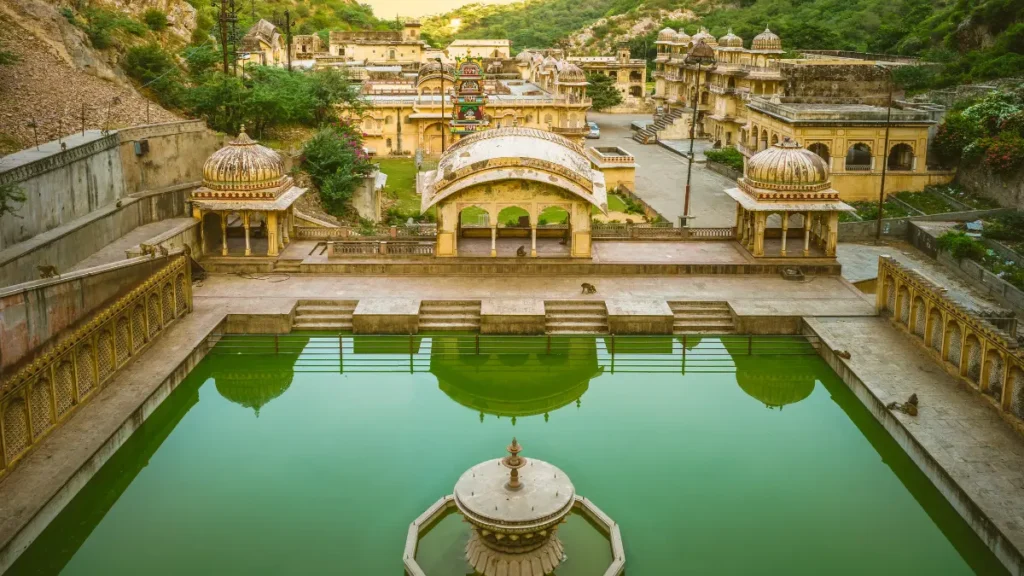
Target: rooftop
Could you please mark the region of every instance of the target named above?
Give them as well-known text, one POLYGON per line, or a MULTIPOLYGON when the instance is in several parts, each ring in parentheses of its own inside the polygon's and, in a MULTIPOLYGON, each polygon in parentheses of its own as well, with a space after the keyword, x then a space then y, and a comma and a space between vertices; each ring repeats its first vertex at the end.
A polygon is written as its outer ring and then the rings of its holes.
MULTIPOLYGON (((748 107, 789 123, 886 123, 888 111, 886 107, 861 104, 785 102, 777 103, 761 98, 754 97, 747 103, 748 107)), ((898 123, 929 124, 935 123, 927 112, 892 108, 891 122, 898 123)))
POLYGON ((485 39, 463 39, 454 41, 448 46, 490 46, 494 47, 505 46, 510 46, 510 40, 506 39, 501 40, 485 39))

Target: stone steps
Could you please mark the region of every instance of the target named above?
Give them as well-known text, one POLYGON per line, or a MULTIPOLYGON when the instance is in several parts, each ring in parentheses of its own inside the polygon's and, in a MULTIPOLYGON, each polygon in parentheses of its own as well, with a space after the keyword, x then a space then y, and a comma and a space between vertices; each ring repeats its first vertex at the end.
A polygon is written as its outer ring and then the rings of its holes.
POLYGON ((676 301, 668 303, 674 315, 673 328, 673 334, 728 334, 735 333, 735 326, 730 308, 726 302, 698 301, 676 301))
POLYGON ((299 273, 301 269, 302 260, 278 260, 274 265, 274 272, 291 273, 299 273))
POLYGON ((642 144, 653 144, 657 139, 658 132, 670 126, 683 115, 682 110, 676 109, 656 117, 653 123, 640 130, 634 132, 632 139, 642 144))
POLYGON ((605 334, 609 332, 608 328, 607 309, 603 301, 546 301, 545 306, 545 316, 546 332, 550 334, 605 334))
POLYGON ((480 301, 422 301, 420 305, 418 331, 479 331, 481 322, 480 314, 481 306, 480 301))
POLYGON ((301 300, 297 303, 292 329, 298 331, 304 330, 327 331, 352 331, 352 316, 358 301, 350 300, 301 300))

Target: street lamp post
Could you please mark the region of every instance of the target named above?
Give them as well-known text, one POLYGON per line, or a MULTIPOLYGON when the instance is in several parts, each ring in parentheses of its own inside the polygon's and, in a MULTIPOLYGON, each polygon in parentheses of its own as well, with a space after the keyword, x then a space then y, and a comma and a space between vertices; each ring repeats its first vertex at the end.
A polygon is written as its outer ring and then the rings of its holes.
POLYGON ((436 58, 440 68, 441 96, 441 113, 442 117, 441 130, 441 153, 443 153, 446 147, 445 136, 445 128, 444 124, 445 120, 445 99, 444 76, 444 64, 442 59, 440 56, 436 58))
POLYGON ((684 60, 685 64, 696 64, 696 84, 695 93, 691 103, 693 110, 690 131, 690 139, 687 174, 684 198, 684 211, 681 221, 681 227, 689 227, 689 212, 692 166, 694 158, 694 144, 696 129, 696 123, 698 115, 698 106, 700 99, 700 78, 702 65, 712 66, 715 62, 714 51, 701 40, 689 50, 684 60))
POLYGON ((876 64, 877 67, 887 71, 889 81, 887 113, 885 131, 884 144, 882 158, 882 169, 877 218, 876 227, 876 243, 881 243, 883 211, 885 196, 885 184, 888 162, 891 114, 892 108, 893 86, 892 69, 886 66, 880 64, 876 64))

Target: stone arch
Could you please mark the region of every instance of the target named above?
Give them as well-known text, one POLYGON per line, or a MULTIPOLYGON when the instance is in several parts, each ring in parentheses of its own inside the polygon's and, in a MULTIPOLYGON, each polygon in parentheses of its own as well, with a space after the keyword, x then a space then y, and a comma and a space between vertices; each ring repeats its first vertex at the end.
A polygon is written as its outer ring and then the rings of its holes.
POLYGON ((899 287, 897 299, 899 310, 899 323, 909 328, 911 303, 910 302, 910 295, 909 291, 905 285, 899 287))
POLYGON ((9 462, 19 456, 27 449, 31 442, 29 434, 28 416, 25 401, 21 398, 14 398, 4 407, 3 416, 3 429, 6 446, 6 460, 9 462))
POLYGON ((759 145, 760 149, 766 149, 768 145, 769 136, 768 135, 768 130, 762 129, 760 137, 760 143, 759 145))
POLYGON ((927 318, 926 307, 924 299, 919 296, 915 296, 913 306, 914 325, 912 330, 914 334, 924 339, 927 318))
POLYGON ((826 164, 830 162, 830 151, 828 145, 824 143, 820 142, 815 142, 808 145, 808 150, 816 154, 820 157, 825 160, 826 164))
POLYGON ((1024 368, 1015 364, 1010 370, 1009 380, 1012 388, 1012 395, 1010 405, 1010 411, 1018 418, 1024 419, 1024 368))
POLYGON ((1005 374, 1005 365, 1003 356, 996 350, 990 350, 986 355, 984 372, 985 376, 985 392, 993 397, 997 400, 1000 400, 1002 395, 1003 381, 1005 374))
POLYGON ((102 330, 97 337, 97 356, 98 360, 97 369, 99 382, 103 381, 114 372, 114 345, 110 330, 102 330))
POLYGON ((131 324, 132 352, 138 351, 144 344, 147 338, 146 334, 145 311, 144 307, 142 303, 137 303, 132 311, 131 324))
POLYGON ((538 205, 538 213, 537 226, 567 224, 571 216, 571 206, 566 206, 555 204, 538 205))
POLYGON ((777 145, 779 142, 779 138, 777 134, 773 133, 771 137, 771 145, 777 145))
POLYGON ((180 315, 187 310, 186 291, 186 280, 184 274, 178 274, 175 280, 175 307, 176 315, 180 315))
POLYGON ((945 360, 958 369, 961 363, 962 331, 958 322, 954 320, 950 320, 947 324, 945 335, 947 353, 945 360))
POLYGON ((979 384, 982 370, 982 344, 978 337, 973 333, 969 333, 966 338, 965 344, 966 360, 965 376, 974 384, 979 384))
POLYGON ((55 376, 54 387, 56 412, 58 419, 68 412, 76 403, 74 395, 74 369, 71 363, 67 361, 62 361, 55 369, 55 376))
POLYGON ((903 143, 899 143, 892 147, 888 155, 887 166, 889 170, 900 171, 909 171, 913 169, 914 157, 914 153, 913 149, 909 144, 903 143))
POLYGON ((175 318, 174 305, 174 294, 171 281, 167 281, 162 288, 162 304, 163 318, 165 323, 168 323, 175 318))
POLYGON ((392 116, 390 115, 386 115, 384 119, 384 124, 386 125, 390 125, 392 124, 394 120, 392 116))
POLYGON ((629 95, 633 97, 641 97, 642 95, 642 88, 639 86, 631 86, 629 89, 629 95))
POLYGON ((83 398, 95 388, 95 370, 92 345, 84 344, 77 348, 75 356, 79 399, 83 398))
POLYGON ((459 208, 459 216, 460 226, 474 226, 489 227, 496 220, 491 216, 490 211, 487 207, 477 204, 473 204, 459 208))
POLYGON ((213 212, 206 212, 202 214, 202 244, 201 248, 203 253, 209 255, 216 254, 220 254, 221 250, 222 231, 221 228, 221 214, 213 212))
POLYGON ((845 161, 845 170, 871 170, 872 151, 869 145, 861 141, 850 146, 847 153, 845 161))
POLYGON ((150 337, 154 336, 161 328, 161 310, 158 296, 154 293, 148 297, 148 333, 150 337))
POLYGON ((48 379, 44 377, 37 380, 31 387, 28 394, 30 419, 35 437, 38 438, 44 434, 53 423, 53 419, 50 400, 50 383, 48 379))
POLYGON ((528 208, 516 205, 503 206, 499 211, 495 221, 496 225, 500 228, 518 228, 529 227, 534 219, 528 208))
POLYGON ((132 354, 132 340, 130 322, 127 316, 118 319, 115 326, 115 358, 116 366, 120 366, 124 364, 132 354))
POLYGON ((941 313, 936 309, 932 309, 929 315, 929 324, 931 328, 928 338, 928 345, 941 355, 944 335, 944 327, 941 313))
POLYGON ((896 306, 896 284, 894 279, 891 275, 885 278, 884 284, 885 310, 888 314, 893 315, 895 314, 896 306))

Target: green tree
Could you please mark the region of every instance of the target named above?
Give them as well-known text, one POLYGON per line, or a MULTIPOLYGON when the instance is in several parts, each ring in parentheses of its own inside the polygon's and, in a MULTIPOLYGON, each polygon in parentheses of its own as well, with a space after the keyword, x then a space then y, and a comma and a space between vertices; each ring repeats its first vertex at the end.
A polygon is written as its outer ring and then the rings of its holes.
POLYGON ((312 182, 318 189, 322 202, 332 213, 337 214, 344 212, 353 192, 365 177, 371 173, 373 166, 363 148, 360 132, 346 123, 336 123, 317 132, 304 146, 301 161, 301 168, 308 173, 312 182))
POLYGON ((160 32, 167 28, 168 25, 167 14, 159 9, 152 8, 146 10, 143 15, 143 21, 149 29, 155 32, 160 32))
POLYGON ((129 49, 122 64, 127 74, 147 89, 154 93, 162 104, 174 106, 179 104, 181 100, 181 94, 180 71, 172 56, 155 43, 150 43, 145 45, 135 46, 129 49))
POLYGON ((622 95, 615 86, 615 80, 611 77, 604 74, 588 74, 587 78, 589 85, 587 88, 587 94, 592 100, 592 108, 596 111, 600 111, 617 105, 622 102, 622 95))
POLYGON ((239 77, 226 75, 218 71, 208 75, 204 81, 188 90, 184 99, 185 106, 193 116, 204 118, 208 126, 215 130, 232 134, 237 133, 245 119, 244 111, 248 101, 248 91, 239 77))

